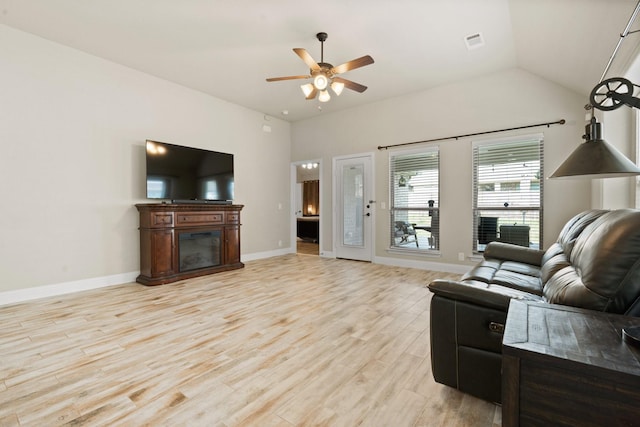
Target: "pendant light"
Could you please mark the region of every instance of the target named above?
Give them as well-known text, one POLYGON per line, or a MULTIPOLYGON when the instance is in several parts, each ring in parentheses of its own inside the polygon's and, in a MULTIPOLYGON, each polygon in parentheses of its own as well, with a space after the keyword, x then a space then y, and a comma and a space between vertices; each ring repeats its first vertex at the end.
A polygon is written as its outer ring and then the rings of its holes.
POLYGON ((626 177, 640 175, 640 168, 614 147, 605 141, 602 137, 602 124, 597 122, 594 112, 594 108, 605 111, 610 111, 625 105, 632 107, 640 108, 640 99, 633 97, 633 84, 624 78, 604 79, 624 39, 630 32, 631 27, 640 10, 640 2, 639 0, 606 66, 599 83, 593 89, 590 96, 590 104, 585 107, 592 110, 591 119, 585 128, 584 143, 580 144, 549 178, 570 178, 574 177, 593 178, 626 177))
POLYGON ((574 177, 591 178, 601 178, 620 177, 640 175, 640 169, 617 149, 602 139, 602 124, 597 122, 595 116, 592 116, 590 123, 586 125, 584 138, 587 140, 578 146, 573 152, 549 178, 570 178, 574 177))

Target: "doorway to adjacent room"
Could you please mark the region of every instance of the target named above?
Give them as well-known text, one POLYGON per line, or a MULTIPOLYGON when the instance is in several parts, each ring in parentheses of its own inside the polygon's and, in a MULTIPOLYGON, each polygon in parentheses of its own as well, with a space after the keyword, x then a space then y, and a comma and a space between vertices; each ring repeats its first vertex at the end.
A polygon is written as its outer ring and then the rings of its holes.
POLYGON ((320 202, 321 186, 321 167, 320 160, 308 160, 310 161, 298 162, 292 165, 294 204, 294 241, 296 245, 296 253, 307 255, 320 255, 320 238, 321 206, 320 202))

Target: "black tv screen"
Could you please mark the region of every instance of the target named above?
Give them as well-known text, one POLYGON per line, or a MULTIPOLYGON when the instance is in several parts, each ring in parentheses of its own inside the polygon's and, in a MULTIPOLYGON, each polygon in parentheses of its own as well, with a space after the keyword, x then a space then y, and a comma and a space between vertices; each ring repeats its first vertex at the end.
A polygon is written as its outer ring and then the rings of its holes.
POLYGON ((146 191, 148 199, 168 199, 174 201, 196 201, 231 202, 234 197, 234 178, 233 155, 219 152, 148 140, 146 140, 146 191))

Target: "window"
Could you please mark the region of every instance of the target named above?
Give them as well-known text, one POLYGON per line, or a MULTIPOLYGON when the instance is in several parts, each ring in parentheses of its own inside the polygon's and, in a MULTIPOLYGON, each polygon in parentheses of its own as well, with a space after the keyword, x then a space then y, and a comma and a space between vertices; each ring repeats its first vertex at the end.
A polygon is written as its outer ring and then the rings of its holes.
POLYGON ((520 182, 503 182, 501 183, 500 184, 500 190, 503 191, 519 191, 520 187, 520 182))
POLYGON ((506 139, 498 141, 473 143, 473 168, 474 252, 482 252, 490 241, 501 241, 534 248, 541 248, 542 224, 543 213, 542 206, 543 182, 543 140, 542 134, 506 139))
POLYGON ((390 248, 410 251, 428 251, 439 250, 439 151, 437 145, 418 150, 390 153, 390 248))

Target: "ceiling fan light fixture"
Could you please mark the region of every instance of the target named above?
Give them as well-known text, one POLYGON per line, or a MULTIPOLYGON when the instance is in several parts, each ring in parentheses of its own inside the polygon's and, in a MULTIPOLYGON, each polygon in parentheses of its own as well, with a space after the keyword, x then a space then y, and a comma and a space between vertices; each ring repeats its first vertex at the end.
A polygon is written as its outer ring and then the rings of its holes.
POLYGON ((321 57, 320 62, 316 62, 310 54, 304 48, 293 48, 294 53, 299 56, 309 69, 309 74, 267 78, 266 82, 272 82, 288 80, 307 79, 312 79, 311 83, 305 84, 300 86, 307 100, 313 100, 318 98, 320 102, 328 102, 331 98, 328 90, 329 86, 338 97, 345 88, 361 93, 365 91, 367 87, 358 83, 339 77, 335 77, 336 81, 334 81, 334 76, 375 63, 373 58, 368 55, 357 58, 334 67, 333 65, 324 61, 324 42, 327 38, 327 33, 321 32, 316 34, 317 39, 321 44, 321 57))
POLYGON ((333 81, 330 86, 337 96, 340 96, 344 88, 344 83, 333 81))
POLYGON ((327 90, 323 90, 319 93, 318 100, 321 102, 328 102, 331 98, 329 93, 327 90))
POLYGON ((312 92, 314 88, 313 84, 309 83, 305 84, 300 86, 306 98, 307 97, 312 93, 312 92))
POLYGON ((324 91, 327 87, 329 83, 328 79, 326 75, 322 73, 320 73, 315 76, 314 81, 314 86, 319 90, 324 91))

